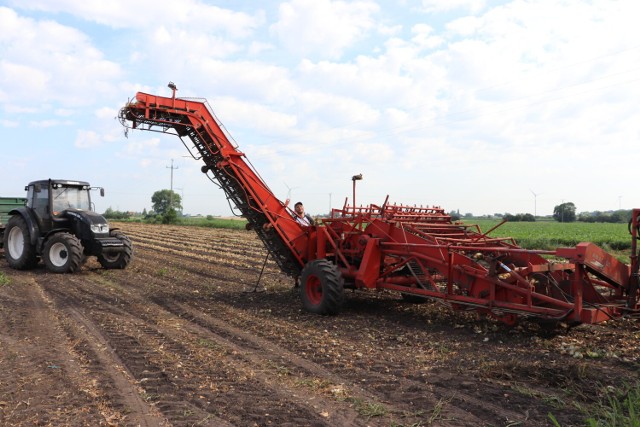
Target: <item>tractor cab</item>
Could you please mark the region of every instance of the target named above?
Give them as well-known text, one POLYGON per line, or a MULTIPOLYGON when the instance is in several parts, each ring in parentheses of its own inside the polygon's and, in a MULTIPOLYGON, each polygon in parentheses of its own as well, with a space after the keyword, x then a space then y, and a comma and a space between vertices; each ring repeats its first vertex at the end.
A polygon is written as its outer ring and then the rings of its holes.
MULTIPOLYGON (((91 232, 108 235, 109 230, 106 222, 102 216, 93 212, 90 192, 92 188, 88 182, 50 179, 31 182, 24 188, 27 192, 27 207, 31 208, 42 234, 57 228, 72 228, 71 223, 83 218, 91 232)), ((104 196, 104 189, 100 187, 100 194, 104 196)))

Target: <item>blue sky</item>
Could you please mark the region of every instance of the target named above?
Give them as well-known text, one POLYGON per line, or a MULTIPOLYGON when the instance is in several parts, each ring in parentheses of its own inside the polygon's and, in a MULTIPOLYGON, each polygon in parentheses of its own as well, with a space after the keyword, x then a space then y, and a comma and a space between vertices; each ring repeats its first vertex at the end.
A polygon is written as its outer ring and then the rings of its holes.
POLYGON ((43 177, 81 179, 106 188, 106 198, 96 198, 97 211, 150 209, 152 192, 169 187, 173 159, 173 189, 182 195, 185 213, 231 215, 223 193, 200 173, 200 164, 192 159, 177 137, 132 131, 127 138, 116 118, 119 109, 139 90, 169 97, 168 81, 176 82, 179 96, 205 98, 277 197, 304 201, 309 213, 323 213, 351 197, 351 176, 361 172, 365 179, 358 183, 357 203, 381 203, 389 193, 391 202, 435 206, 477 214, 509 213, 551 214, 555 205, 572 200, 580 211, 640 207, 637 183, 637 147, 640 140, 640 25, 640 3, 635 0, 534 0, 494 1, 473 0, 371 1, 294 0, 286 1, 176 1, 157 6, 155 1, 35 0, 0 2, 0 135, 1 139, 0 196, 20 196, 26 183, 43 177))

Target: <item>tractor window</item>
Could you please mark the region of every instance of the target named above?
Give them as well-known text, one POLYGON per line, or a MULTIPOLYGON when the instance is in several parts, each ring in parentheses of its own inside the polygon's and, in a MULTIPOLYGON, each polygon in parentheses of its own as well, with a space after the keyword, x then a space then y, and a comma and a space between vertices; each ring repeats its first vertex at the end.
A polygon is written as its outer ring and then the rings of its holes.
POLYGON ((53 197, 52 209, 55 214, 67 209, 77 209, 90 210, 90 205, 88 191, 80 188, 71 187, 52 188, 52 199, 53 197))
POLYGON ((31 201, 32 199, 32 207, 36 212, 39 218, 44 218, 48 216, 48 192, 46 188, 39 191, 35 191, 31 185, 28 192, 28 200, 31 201))
POLYGON ((28 186, 27 189, 27 201, 26 206, 33 208, 34 206, 34 187, 32 186, 28 186))

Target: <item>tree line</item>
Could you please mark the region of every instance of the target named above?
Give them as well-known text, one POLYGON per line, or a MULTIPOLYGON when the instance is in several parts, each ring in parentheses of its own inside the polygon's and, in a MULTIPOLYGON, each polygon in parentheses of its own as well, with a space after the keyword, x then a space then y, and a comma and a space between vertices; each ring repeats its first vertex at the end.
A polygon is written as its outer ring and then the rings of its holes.
MULTIPOLYGON (((607 223, 627 223, 631 218, 632 214, 632 210, 601 211, 585 212, 577 213, 576 205, 572 202, 566 202, 555 206, 553 212, 552 218, 556 221, 561 222, 574 222, 576 221, 594 223, 598 222, 607 223)), ((520 213, 516 214, 506 213, 503 214, 497 213, 492 216, 505 219, 510 222, 536 222, 536 217, 529 213, 520 213)), ((463 218, 457 211, 452 211, 448 213, 453 221, 457 221, 463 218)), ((467 213, 464 218, 472 219, 474 215, 467 213)))
MULTIPOLYGON (((173 224, 177 222, 178 216, 178 212, 182 212, 181 196, 172 190, 163 189, 155 192, 151 197, 152 205, 152 210, 148 212, 144 209, 142 213, 143 218, 152 222, 167 224, 173 224)), ((116 211, 109 207, 102 216, 108 219, 120 220, 131 218, 132 214, 129 212, 116 211)))
MULTIPOLYGON (((577 221, 586 222, 622 223, 630 221, 632 210, 620 210, 604 212, 599 211, 576 213, 576 205, 572 202, 567 202, 554 206, 553 219, 559 222, 573 222, 577 221)), ((178 217, 182 210, 181 198, 179 194, 171 190, 164 189, 155 192, 151 197, 152 205, 152 211, 147 213, 145 208, 143 212, 144 218, 153 222, 165 223, 165 224, 177 222, 178 217)), ((495 214, 510 222, 536 222, 535 216, 529 213, 522 213, 514 214, 506 213, 504 214, 495 214)), ((121 219, 127 219, 131 217, 131 212, 116 211, 109 207, 104 214, 105 218, 118 220, 121 219)), ((460 213, 456 211, 448 212, 454 222, 461 219, 460 213)), ((465 218, 471 217, 471 214, 464 214, 465 218)))

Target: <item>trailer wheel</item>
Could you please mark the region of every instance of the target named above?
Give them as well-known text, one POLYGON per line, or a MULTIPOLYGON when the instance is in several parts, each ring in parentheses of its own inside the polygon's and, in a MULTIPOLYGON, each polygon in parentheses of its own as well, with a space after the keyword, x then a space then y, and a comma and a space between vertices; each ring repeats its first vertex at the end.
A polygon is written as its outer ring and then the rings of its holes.
POLYGON ((20 215, 14 215, 9 220, 4 234, 3 245, 5 249, 5 257, 10 267, 20 270, 30 269, 36 266, 38 262, 38 258, 36 254, 36 246, 30 243, 30 233, 26 221, 20 215))
POLYGON ((45 243, 43 254, 43 260, 48 270, 55 273, 72 273, 78 270, 81 266, 83 254, 83 249, 81 243, 77 237, 69 233, 63 232, 52 235, 45 243))
POLYGON ((304 309, 307 311, 318 314, 335 314, 340 311, 344 300, 344 284, 343 279, 339 271, 335 265, 326 259, 317 259, 306 264, 301 273, 300 286, 300 293, 304 309))
POLYGON ((111 230, 110 236, 118 239, 123 242, 124 247, 124 251, 113 253, 103 253, 97 257, 102 267, 106 269, 125 269, 132 259, 133 251, 131 240, 124 234, 118 231, 111 230))

